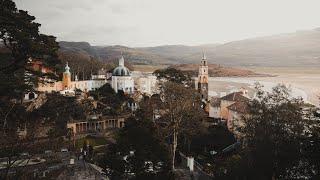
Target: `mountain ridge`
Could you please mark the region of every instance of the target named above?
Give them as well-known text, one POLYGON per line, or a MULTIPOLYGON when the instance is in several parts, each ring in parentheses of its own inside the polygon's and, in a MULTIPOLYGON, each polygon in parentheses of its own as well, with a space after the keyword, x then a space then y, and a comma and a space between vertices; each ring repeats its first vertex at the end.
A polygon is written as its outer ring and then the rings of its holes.
POLYGON ((92 46, 86 42, 69 42, 63 41, 60 45, 62 51, 76 51, 83 52, 104 62, 113 61, 123 55, 130 63, 137 64, 191 64, 198 63, 201 59, 203 51, 205 52, 209 63, 214 64, 218 64, 226 66, 300 66, 305 67, 316 66, 320 66, 320 28, 311 30, 297 31, 293 33, 282 34, 252 38, 241 40, 233 41, 221 44, 208 44, 195 46, 181 45, 167 45, 148 47, 130 47, 119 45, 107 46, 92 46))

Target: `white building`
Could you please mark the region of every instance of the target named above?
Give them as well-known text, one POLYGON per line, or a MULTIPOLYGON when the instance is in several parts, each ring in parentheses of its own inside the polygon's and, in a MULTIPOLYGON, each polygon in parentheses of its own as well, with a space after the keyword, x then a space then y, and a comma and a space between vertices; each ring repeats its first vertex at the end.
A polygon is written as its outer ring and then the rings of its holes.
POLYGON ((155 76, 143 76, 145 77, 140 77, 137 82, 138 86, 138 90, 142 93, 144 93, 150 95, 155 94, 157 90, 157 77, 155 76))
MULTIPOLYGON (((123 55, 119 60, 119 66, 114 69, 112 75, 104 69, 100 69, 96 75, 91 75, 91 79, 87 80, 79 80, 76 74, 74 80, 71 79, 70 67, 66 63, 65 70, 63 73, 63 77, 61 81, 56 81, 52 80, 51 83, 45 83, 39 82, 36 91, 49 93, 54 92, 59 92, 62 94, 70 96, 74 96, 77 89, 86 92, 98 89, 99 88, 107 83, 111 83, 111 87, 113 88, 116 93, 120 90, 127 94, 133 94, 136 90, 143 94, 152 95, 158 92, 157 80, 156 76, 152 75, 152 73, 148 73, 136 72, 132 75, 128 68, 124 66, 124 60, 123 55), (111 82, 108 80, 111 76, 111 82)), ((35 62, 33 66, 35 70, 46 72, 50 70, 44 68, 41 63, 35 62)), ((25 94, 25 100, 31 100, 37 97, 37 94, 32 92, 25 94)))
POLYGON ((142 94, 151 95, 159 93, 158 90, 159 92, 157 77, 155 76, 150 72, 150 73, 135 71, 133 71, 132 74, 135 84, 135 89, 141 93, 142 94))
POLYGON ((209 117, 211 117, 217 119, 221 119, 221 108, 220 110, 221 99, 217 97, 212 97, 210 101, 209 108, 209 117))
POLYGON ((96 79, 96 80, 98 79, 103 80, 107 80, 112 77, 112 73, 107 72, 107 70, 103 68, 101 68, 96 75, 91 75, 91 79, 96 79))
POLYGON ((133 94, 134 92, 134 81, 129 70, 129 69, 124 66, 124 60, 123 55, 119 60, 119 66, 114 69, 112 75, 112 83, 111 85, 114 90, 116 93, 120 90, 127 94, 133 94))
POLYGON ((27 92, 29 93, 25 93, 24 101, 27 101, 35 99, 38 97, 38 96, 39 95, 34 92, 27 92))

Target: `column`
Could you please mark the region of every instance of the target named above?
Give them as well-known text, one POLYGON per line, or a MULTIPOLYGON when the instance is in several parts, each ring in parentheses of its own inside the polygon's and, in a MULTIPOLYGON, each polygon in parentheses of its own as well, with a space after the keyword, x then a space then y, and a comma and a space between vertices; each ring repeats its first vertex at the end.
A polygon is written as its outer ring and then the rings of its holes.
POLYGON ((76 124, 76 130, 75 130, 77 134, 79 131, 79 124, 76 124))

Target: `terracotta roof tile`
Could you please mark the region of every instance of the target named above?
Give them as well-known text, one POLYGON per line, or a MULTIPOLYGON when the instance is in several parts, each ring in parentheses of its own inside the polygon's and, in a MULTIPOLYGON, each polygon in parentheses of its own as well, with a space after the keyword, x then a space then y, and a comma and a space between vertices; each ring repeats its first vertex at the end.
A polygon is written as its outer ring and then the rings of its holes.
POLYGON ((249 101, 249 98, 246 97, 242 95, 242 92, 233 92, 235 93, 231 93, 221 98, 221 100, 232 101, 237 101, 235 102, 242 101, 249 101))
POLYGON ((239 101, 237 102, 236 102, 227 107, 229 110, 230 110, 244 114, 248 112, 248 102, 243 101, 239 101))
POLYGON ((210 101, 210 105, 213 107, 220 107, 221 99, 217 97, 212 97, 210 101))

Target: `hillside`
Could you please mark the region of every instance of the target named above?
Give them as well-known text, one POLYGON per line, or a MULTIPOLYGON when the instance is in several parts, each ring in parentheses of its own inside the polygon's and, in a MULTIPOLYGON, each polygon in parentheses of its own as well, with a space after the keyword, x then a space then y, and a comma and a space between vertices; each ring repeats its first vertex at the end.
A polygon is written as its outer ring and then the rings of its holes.
POLYGON ((94 47, 101 61, 107 62, 110 61, 118 60, 119 56, 123 55, 125 59, 129 61, 130 63, 139 64, 170 64, 174 63, 174 59, 156 54, 151 52, 145 51, 138 48, 133 48, 122 46, 107 46, 103 47, 99 46, 94 47))
POLYGON ((200 60, 202 50, 206 53, 209 63, 219 64, 229 66, 281 66, 286 67, 290 66, 295 67, 299 66, 302 67, 307 67, 320 66, 320 28, 312 30, 304 31, 300 31, 293 33, 262 37, 230 42, 223 44, 219 44, 195 46, 163 46, 148 48, 144 48, 145 51, 151 52, 161 56, 169 56, 175 59, 176 62, 183 63, 195 63, 200 60), (170 51, 165 51, 166 48, 170 48, 170 51))
POLYGON ((207 49, 211 48, 215 48, 217 45, 212 44, 214 45, 195 46, 175 45, 158 46, 154 47, 136 48, 139 50, 160 56, 169 59, 174 63, 194 63, 198 61, 200 56, 201 59, 201 57, 203 52, 207 49), (195 59, 190 59, 190 57, 198 57, 195 59))
POLYGON ((95 48, 91 46, 88 42, 75 42, 59 41, 60 51, 65 52, 79 52, 83 54, 88 54, 86 55, 94 57, 98 58, 98 55, 95 48))
POLYGON ((300 31, 293 33, 248 39, 230 42, 223 44, 212 44, 196 46, 174 45, 170 45, 151 47, 144 47, 136 48, 121 46, 91 46, 90 44, 82 42, 60 42, 61 50, 64 51, 83 52, 104 62, 113 61, 117 59, 122 53, 128 61, 134 64, 150 64, 154 65, 165 64, 176 64, 197 63, 201 60, 202 52, 206 53, 209 63, 215 64, 219 64, 227 66, 281 66, 286 67, 290 66, 294 67, 299 66, 305 67, 320 66, 320 28, 318 29, 304 31, 300 31))
MULTIPOLYGON (((238 66, 296 66, 305 67, 320 66, 320 29, 314 29, 316 30, 305 31, 301 31, 294 33, 271 36, 232 42, 221 45, 209 50, 207 53, 211 63, 217 63, 227 65, 238 66)), ((195 59, 195 57, 190 57, 190 59, 195 59)))

